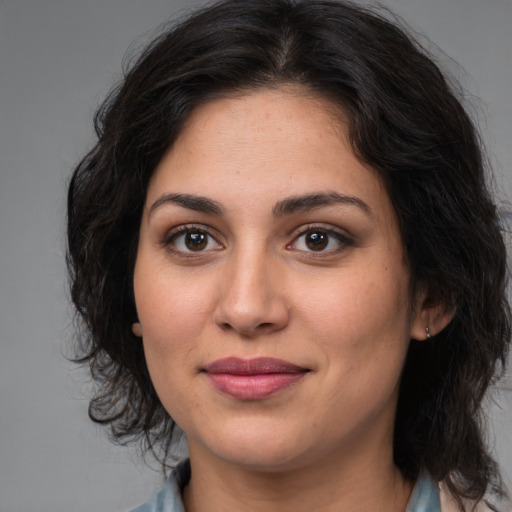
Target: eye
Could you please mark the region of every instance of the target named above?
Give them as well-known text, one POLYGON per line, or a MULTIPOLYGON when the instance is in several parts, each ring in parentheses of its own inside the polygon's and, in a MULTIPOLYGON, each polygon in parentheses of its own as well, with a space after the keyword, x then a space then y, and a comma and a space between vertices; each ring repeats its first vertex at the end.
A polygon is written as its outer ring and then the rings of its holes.
POLYGON ((180 228, 169 235, 164 242, 164 245, 174 252, 183 253, 197 253, 220 249, 222 248, 222 245, 218 243, 216 239, 210 234, 206 230, 193 227, 189 227, 185 226, 180 228))
POLYGON ((331 229, 311 227, 298 235, 292 244, 292 248, 301 251, 309 252, 328 253, 336 252, 351 244, 351 240, 346 236, 338 232, 331 229))

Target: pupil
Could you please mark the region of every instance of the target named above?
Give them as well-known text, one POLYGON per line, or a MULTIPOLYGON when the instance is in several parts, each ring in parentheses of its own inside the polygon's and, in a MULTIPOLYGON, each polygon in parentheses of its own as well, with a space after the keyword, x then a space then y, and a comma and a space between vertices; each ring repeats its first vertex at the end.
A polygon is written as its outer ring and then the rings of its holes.
POLYGON ((324 249, 327 245, 328 241, 328 236, 324 233, 320 233, 312 233, 308 234, 306 241, 307 246, 311 249, 316 251, 324 249))
POLYGON ((188 233, 185 239, 185 243, 188 249, 195 251, 201 250, 205 248, 207 244, 207 236, 203 233, 188 233))

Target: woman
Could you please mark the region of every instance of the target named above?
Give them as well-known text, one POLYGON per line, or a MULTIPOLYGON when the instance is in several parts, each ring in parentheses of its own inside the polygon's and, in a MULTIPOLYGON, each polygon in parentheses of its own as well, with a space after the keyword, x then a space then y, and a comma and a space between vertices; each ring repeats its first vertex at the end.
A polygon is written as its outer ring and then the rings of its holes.
POLYGON ((190 459, 179 463, 160 494, 136 511, 281 510, 356 510, 404 511, 485 509, 502 492, 496 467, 483 442, 479 408, 485 391, 505 363, 510 327, 505 291, 506 257, 497 211, 487 189, 478 136, 464 109, 436 65, 408 35, 381 16, 346 2, 273 0, 227 0, 200 11, 160 37, 145 51, 97 116, 98 143, 75 170, 69 189, 69 265, 72 281, 72 298, 83 321, 81 361, 88 361, 100 387, 90 406, 91 419, 109 425, 117 441, 140 439, 168 464, 181 428, 187 437, 190 459))

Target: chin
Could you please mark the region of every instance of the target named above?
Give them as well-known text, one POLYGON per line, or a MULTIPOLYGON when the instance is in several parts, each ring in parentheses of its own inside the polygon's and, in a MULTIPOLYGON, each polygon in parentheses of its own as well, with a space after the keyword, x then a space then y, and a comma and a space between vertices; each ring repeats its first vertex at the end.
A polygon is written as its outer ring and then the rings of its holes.
MULTIPOLYGON (((216 458, 222 460, 226 463, 245 468, 249 470, 265 472, 278 472, 297 468, 306 464, 308 459, 307 450, 308 443, 304 441, 304 436, 297 435, 292 432, 279 429, 276 425, 245 425, 241 424, 217 433, 211 432, 207 439, 202 438, 201 451, 206 450, 216 458)), ((191 453, 195 451, 194 440, 189 438, 191 453)))

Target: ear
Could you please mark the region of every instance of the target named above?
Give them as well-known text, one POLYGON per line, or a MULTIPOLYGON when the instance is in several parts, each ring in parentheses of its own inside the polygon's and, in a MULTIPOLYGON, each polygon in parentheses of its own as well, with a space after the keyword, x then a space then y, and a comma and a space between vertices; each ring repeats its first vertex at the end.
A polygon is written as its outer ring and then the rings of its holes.
POLYGON ((138 337, 142 337, 142 327, 140 323, 141 322, 134 322, 132 325, 132 331, 134 335, 138 337))
POLYGON ((417 291, 413 305, 414 307, 411 328, 411 338, 417 340, 425 340, 441 332, 452 320, 456 310, 456 308, 441 301, 435 298, 430 294, 428 289, 424 288, 417 291))

